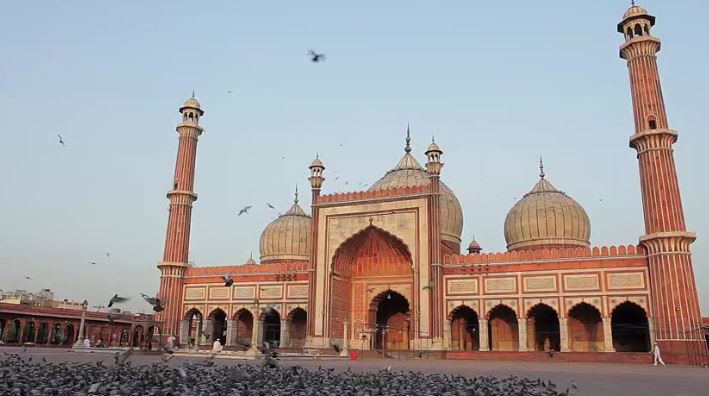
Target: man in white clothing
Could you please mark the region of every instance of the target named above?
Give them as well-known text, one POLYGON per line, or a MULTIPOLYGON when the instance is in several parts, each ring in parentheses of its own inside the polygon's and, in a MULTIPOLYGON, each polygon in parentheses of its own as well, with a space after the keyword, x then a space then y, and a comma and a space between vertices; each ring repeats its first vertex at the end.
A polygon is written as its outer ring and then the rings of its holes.
POLYGON ((660 349, 657 343, 655 342, 651 352, 652 353, 654 357, 654 361, 653 365, 655 366, 659 363, 658 362, 664 366, 665 364, 661 356, 660 349))
POLYGON ((221 339, 216 339, 214 343, 213 342, 213 347, 212 352, 221 352, 222 348, 222 346, 220 340, 221 339))
POLYGON ((89 338, 87 337, 86 337, 83 342, 85 348, 90 348, 91 346, 91 342, 89 338))

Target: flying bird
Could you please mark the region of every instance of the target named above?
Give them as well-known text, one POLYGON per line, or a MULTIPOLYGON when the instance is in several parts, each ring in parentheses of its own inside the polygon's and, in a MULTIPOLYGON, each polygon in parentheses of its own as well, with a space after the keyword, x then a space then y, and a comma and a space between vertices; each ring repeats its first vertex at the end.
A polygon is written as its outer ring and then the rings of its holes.
POLYGON ((144 300, 150 304, 155 312, 159 312, 164 310, 164 306, 161 303, 160 299, 156 297, 151 297, 144 293, 140 293, 141 297, 143 297, 144 300))
POLYGON ((318 63, 325 60, 326 56, 324 53, 317 53, 313 50, 309 50, 308 54, 312 63, 318 63))
POLYGON ((230 273, 228 273, 222 276, 222 277, 225 283, 225 286, 230 287, 228 286, 232 286, 234 282, 232 278, 230 273))
POLYGON ((92 265, 96 265, 98 263, 94 261, 88 261, 88 263, 92 265))
POLYGON ((232 92, 232 90, 226 90, 227 95, 228 94, 231 94, 232 92))
POLYGON ((26 275, 24 275, 24 276, 26 280, 31 280, 32 278, 26 275))
POLYGON ((125 302, 129 300, 129 298, 123 297, 119 297, 118 294, 115 294, 109 301, 109 302, 107 305, 108 308, 112 307, 114 303, 121 303, 125 302))
POLYGON ((274 209, 276 209, 274 208, 276 207, 271 204, 267 202, 266 204, 269 208, 274 209))
POLYGON ((57 134, 59 144, 60 144, 64 147, 65 147, 65 143, 61 134, 57 134))
POLYGON ((105 253, 106 257, 110 258, 111 257, 110 252, 107 252, 105 253))
POLYGON ((250 205, 248 205, 239 210, 238 214, 236 215, 241 216, 243 214, 248 214, 248 211, 253 207, 250 205))
POLYGON ((113 324, 116 318, 120 316, 121 310, 117 308, 112 308, 107 311, 107 316, 109 323, 109 324, 113 324))

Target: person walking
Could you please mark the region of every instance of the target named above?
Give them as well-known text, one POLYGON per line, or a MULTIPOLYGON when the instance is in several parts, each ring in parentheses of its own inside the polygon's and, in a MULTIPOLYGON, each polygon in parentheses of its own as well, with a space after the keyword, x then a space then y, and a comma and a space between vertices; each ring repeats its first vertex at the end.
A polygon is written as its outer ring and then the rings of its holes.
POLYGON ((658 342, 655 342, 652 349, 651 353, 653 354, 654 360, 653 365, 657 367, 658 362, 664 366, 666 365, 662 359, 660 349, 657 343, 658 342))

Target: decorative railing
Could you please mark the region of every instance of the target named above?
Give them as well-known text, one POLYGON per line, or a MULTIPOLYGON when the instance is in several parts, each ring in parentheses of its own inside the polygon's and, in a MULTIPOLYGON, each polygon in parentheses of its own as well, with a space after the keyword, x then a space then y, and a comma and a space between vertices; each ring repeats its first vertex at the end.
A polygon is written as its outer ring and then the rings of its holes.
POLYGON ((507 263, 529 261, 537 261, 561 259, 618 257, 625 256, 646 256, 645 249, 640 245, 621 245, 617 246, 606 246, 587 248, 563 248, 543 249, 523 251, 484 253, 464 255, 445 255, 442 262, 446 265, 492 263, 507 263))
POLYGON ((430 193, 430 188, 427 184, 421 186, 403 187, 397 188, 359 191, 322 195, 317 198, 317 204, 327 203, 342 202, 373 199, 405 196, 409 195, 430 193))

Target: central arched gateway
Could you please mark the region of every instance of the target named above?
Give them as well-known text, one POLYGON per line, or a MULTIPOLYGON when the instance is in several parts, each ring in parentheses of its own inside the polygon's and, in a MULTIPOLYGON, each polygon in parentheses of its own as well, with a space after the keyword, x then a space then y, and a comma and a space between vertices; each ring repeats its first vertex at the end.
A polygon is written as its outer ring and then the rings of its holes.
POLYGON ((408 300, 400 294, 391 290, 387 290, 374 298, 370 304, 369 314, 371 323, 375 323, 376 329, 374 344, 374 349, 404 350, 409 349, 410 331, 410 308, 408 300))
POLYGON ((341 339, 345 337, 344 326, 346 320, 349 326, 347 336, 351 339, 367 339, 368 348, 408 349, 411 336, 410 323, 410 311, 415 308, 410 303, 410 298, 413 276, 411 253, 405 243, 394 235, 373 225, 369 225, 343 242, 336 250, 332 260, 327 312, 328 336, 333 339, 341 339))

